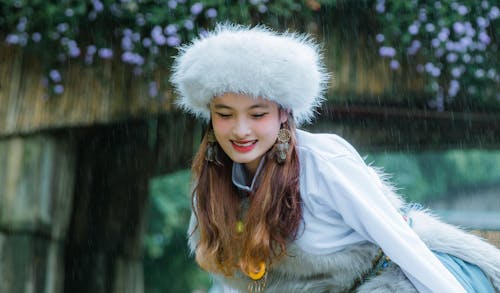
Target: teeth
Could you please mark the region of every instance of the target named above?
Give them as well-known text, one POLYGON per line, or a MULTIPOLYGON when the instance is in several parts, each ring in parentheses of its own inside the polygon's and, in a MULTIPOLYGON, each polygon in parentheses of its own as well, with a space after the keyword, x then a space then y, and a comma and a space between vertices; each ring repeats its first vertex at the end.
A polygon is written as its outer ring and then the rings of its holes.
POLYGON ((246 147, 252 145, 253 143, 253 141, 248 142, 241 144, 243 143, 239 143, 234 141, 233 143, 238 146, 242 147, 246 147))

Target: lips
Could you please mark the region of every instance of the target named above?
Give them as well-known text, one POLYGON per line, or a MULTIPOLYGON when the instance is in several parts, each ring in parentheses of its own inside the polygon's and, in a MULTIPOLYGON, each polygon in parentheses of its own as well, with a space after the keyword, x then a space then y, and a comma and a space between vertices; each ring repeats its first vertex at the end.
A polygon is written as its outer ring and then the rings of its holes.
POLYGON ((252 150, 255 146, 257 142, 257 140, 249 140, 245 141, 231 141, 233 147, 236 151, 241 152, 248 152, 252 150))

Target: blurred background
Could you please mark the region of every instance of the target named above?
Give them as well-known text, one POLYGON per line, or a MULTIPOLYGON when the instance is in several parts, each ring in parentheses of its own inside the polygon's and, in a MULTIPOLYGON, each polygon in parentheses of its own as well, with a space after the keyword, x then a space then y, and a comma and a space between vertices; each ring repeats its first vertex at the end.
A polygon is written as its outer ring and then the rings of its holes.
POLYGON ((178 111, 173 104, 175 96, 169 83, 169 69, 178 47, 197 36, 203 36, 219 22, 229 21, 249 25, 263 24, 276 29, 307 33, 323 44, 324 56, 332 76, 326 102, 318 111, 318 118, 305 128, 313 132, 335 132, 352 143, 368 162, 385 170, 407 200, 420 203, 432 209, 447 222, 462 226, 500 246, 500 73, 499 58, 500 4, 498 0, 387 1, 381 0, 350 1, 334 0, 101 0, 79 1, 0 0, 0 292, 151 292, 209 292, 211 279, 196 266, 186 246, 186 232, 190 211, 190 162, 199 142, 203 125, 178 111))

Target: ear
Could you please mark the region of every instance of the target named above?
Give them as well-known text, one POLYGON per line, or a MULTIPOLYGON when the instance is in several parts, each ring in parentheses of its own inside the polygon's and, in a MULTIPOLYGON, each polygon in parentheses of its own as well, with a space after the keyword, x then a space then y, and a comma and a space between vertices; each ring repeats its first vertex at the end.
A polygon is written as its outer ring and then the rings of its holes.
POLYGON ((279 109, 280 113, 279 112, 280 116, 280 123, 282 124, 288 121, 288 117, 289 117, 290 110, 281 108, 279 109))

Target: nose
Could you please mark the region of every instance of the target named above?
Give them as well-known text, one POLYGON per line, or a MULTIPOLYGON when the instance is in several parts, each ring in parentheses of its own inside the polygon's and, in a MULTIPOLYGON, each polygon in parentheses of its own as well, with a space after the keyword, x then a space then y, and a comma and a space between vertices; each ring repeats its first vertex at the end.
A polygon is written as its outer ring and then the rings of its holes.
POLYGON ((248 136, 251 132, 251 126, 248 120, 244 118, 238 118, 233 128, 233 134, 236 139, 243 139, 248 136))

